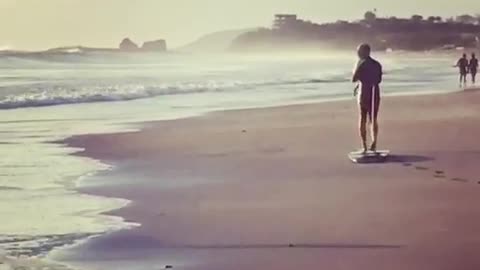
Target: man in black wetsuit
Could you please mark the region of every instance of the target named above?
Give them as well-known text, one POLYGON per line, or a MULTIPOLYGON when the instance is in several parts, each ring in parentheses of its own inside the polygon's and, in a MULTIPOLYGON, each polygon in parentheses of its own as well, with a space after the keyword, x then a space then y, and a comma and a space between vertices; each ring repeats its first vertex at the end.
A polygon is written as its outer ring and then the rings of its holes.
POLYGON ((368 44, 363 44, 359 46, 357 51, 359 59, 354 72, 352 80, 355 83, 360 82, 360 85, 355 90, 355 95, 357 95, 357 89, 360 87, 360 92, 358 96, 358 100, 360 116, 359 121, 359 127, 363 150, 365 153, 369 150, 376 152, 379 128, 377 119, 380 105, 380 85, 383 73, 381 64, 370 56, 371 48, 368 44), (367 119, 370 120, 372 143, 369 149, 367 146, 367 119))
POLYGON ((459 80, 460 86, 465 85, 466 85, 467 81, 467 77, 469 65, 469 62, 466 54, 463 54, 462 58, 461 58, 457 61, 457 65, 455 65, 459 68, 460 78, 460 82, 459 80))
POLYGON ((472 77, 472 83, 475 84, 476 80, 476 76, 478 68, 479 65, 478 60, 475 55, 475 53, 472 53, 471 58, 469 64, 469 70, 472 77))

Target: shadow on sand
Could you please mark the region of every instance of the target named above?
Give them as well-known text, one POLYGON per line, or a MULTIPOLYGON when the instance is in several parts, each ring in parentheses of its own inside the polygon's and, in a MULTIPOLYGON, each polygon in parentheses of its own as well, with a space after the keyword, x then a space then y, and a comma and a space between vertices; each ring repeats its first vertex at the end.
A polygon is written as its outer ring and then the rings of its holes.
POLYGON ((225 243, 199 244, 168 244, 153 237, 133 234, 128 232, 124 233, 118 232, 111 235, 101 236, 95 241, 87 242, 84 247, 88 249, 103 250, 120 250, 125 249, 129 250, 136 249, 178 249, 209 250, 233 250, 237 249, 242 250, 247 249, 286 249, 290 248, 297 249, 396 249, 405 247, 397 244, 373 243, 287 243, 233 243, 229 244, 225 243))
POLYGON ((423 162, 432 161, 435 159, 432 157, 423 156, 415 155, 389 155, 386 161, 388 163, 396 163, 409 164, 423 162))
POLYGON ((227 249, 284 249, 288 248, 305 249, 393 249, 402 248, 402 245, 392 245, 370 244, 337 244, 333 243, 329 244, 295 244, 253 244, 231 245, 195 245, 173 246, 167 246, 162 248, 167 249, 222 249, 220 250, 227 249))

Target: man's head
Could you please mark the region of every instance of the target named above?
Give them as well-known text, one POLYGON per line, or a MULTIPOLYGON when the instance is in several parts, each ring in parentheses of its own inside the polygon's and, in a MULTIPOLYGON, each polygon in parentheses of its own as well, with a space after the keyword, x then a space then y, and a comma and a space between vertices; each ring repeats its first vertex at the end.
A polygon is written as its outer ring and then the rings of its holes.
POLYGON ((357 53, 359 58, 361 59, 365 59, 369 57, 370 57, 371 49, 370 45, 365 43, 360 45, 359 45, 357 49, 357 53))
POLYGON ((474 60, 476 57, 475 53, 472 53, 471 56, 474 60))
POLYGON ((467 54, 465 52, 462 57, 466 59, 467 58, 467 54))

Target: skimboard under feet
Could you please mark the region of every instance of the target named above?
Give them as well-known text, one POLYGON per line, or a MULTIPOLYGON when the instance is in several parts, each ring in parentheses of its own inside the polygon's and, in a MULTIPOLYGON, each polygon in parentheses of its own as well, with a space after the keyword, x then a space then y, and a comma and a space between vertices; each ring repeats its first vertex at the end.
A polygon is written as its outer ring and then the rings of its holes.
POLYGON ((387 150, 378 150, 376 151, 357 151, 349 153, 348 156, 349 158, 352 162, 361 164, 368 163, 384 163, 387 159, 391 151, 387 150))

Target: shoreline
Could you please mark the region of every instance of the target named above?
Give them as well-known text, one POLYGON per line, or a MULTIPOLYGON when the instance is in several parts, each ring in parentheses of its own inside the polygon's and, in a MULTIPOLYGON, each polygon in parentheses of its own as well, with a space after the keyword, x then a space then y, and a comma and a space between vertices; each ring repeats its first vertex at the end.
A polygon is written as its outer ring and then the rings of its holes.
MULTIPOLYGON (((79 149, 67 149, 56 141, 76 135, 108 133, 121 134, 143 130, 163 119, 182 118, 181 123, 198 123, 198 118, 186 118, 197 115, 208 122, 221 119, 216 115, 230 109, 242 114, 253 108, 263 108, 267 110, 254 114, 277 113, 281 110, 301 111, 310 106, 317 106, 321 98, 329 102, 332 96, 347 100, 351 99, 351 85, 343 67, 351 65, 352 59, 350 54, 304 55, 277 57, 238 57, 178 56, 167 60, 163 57, 108 59, 93 57, 86 59, 57 56, 32 62, 13 57, 3 64, 16 68, 11 72, 5 70, 2 107, 19 108, 14 110, 0 110, 2 116, 0 138, 0 147, 6 155, 0 160, 1 174, 0 192, 2 196, 0 207, 5 216, 16 217, 2 225, 2 231, 7 237, 26 234, 45 236, 82 232, 102 232, 109 231, 97 217, 99 209, 116 209, 124 205, 104 196, 97 197, 79 194, 74 188, 89 189, 113 187, 117 184, 124 184, 135 178, 123 175, 121 168, 112 172, 100 171, 105 166, 89 159, 69 154, 79 149), (285 104, 317 103, 307 107, 284 108, 285 104), (119 178, 121 183, 112 182, 110 178, 119 178), (320 68, 326 63, 330 66, 329 70, 320 68), (55 106, 35 107, 41 105, 59 105, 55 106), (120 101, 116 102, 96 102, 92 101, 120 101), (143 99, 146 95, 155 97, 143 99), (89 172, 99 172, 91 176, 89 172)), ((384 63, 390 67, 385 93, 398 93, 407 89, 425 92, 421 89, 455 89, 449 56, 422 54, 385 55, 384 63)), ((283 147, 272 146, 261 151, 282 156, 283 147)), ((213 151, 201 159, 228 156, 227 151, 213 151)), ((148 168, 145 171, 148 186, 156 173, 148 168)), ((298 118, 298 125, 310 125, 312 120, 298 118)), ((241 157, 247 149, 244 147, 232 154, 241 157)), ((43 240, 34 238, 28 244, 42 244, 43 240)), ((204 179, 194 179, 194 185, 204 185, 204 179)), ((162 181, 171 189, 176 187, 172 181, 162 181)), ((196 141, 197 128, 191 128, 191 135, 196 141)), ((137 165, 121 161, 117 167, 137 165)), ((143 150, 132 156, 132 161, 142 155, 143 150)), ((230 122, 220 124, 228 129, 230 122)), ((159 132, 155 137, 163 138, 163 133, 159 132)), ((11 244, 0 243, 2 249, 11 244)), ((337 110, 328 104, 331 109, 327 114, 337 110)), ((309 118, 321 116, 309 113, 309 118)), ((113 194, 112 198, 126 197, 113 194)), ((168 126, 176 122, 169 121, 168 126)))
MULTIPOLYGON (((140 209, 143 209, 142 211, 145 211, 145 205, 142 207, 138 205, 140 199, 140 202, 145 200, 151 203, 157 201, 149 196, 157 196, 149 193, 152 193, 145 190, 141 191, 136 190, 136 188, 126 191, 133 187, 127 183, 129 182, 128 178, 128 173, 121 167, 126 167, 130 166, 132 168, 139 169, 136 167, 141 166, 141 162, 147 163, 147 167, 143 168, 147 171, 146 179, 148 180, 142 180, 141 183, 151 187, 159 188, 159 193, 167 197, 166 202, 175 201, 179 202, 174 198, 169 198, 168 194, 163 194, 167 190, 172 190, 179 194, 183 194, 178 190, 190 190, 195 188, 199 185, 199 189, 210 194, 210 192, 206 191, 201 188, 203 186, 209 186, 213 187, 218 184, 222 185, 224 184, 214 181, 213 182, 206 180, 201 180, 197 182, 194 181, 182 184, 174 183, 170 185, 166 184, 160 187, 156 186, 156 183, 153 187, 152 184, 153 177, 167 180, 168 173, 163 173, 151 168, 151 165, 148 165, 148 163, 156 160, 157 162, 161 160, 165 162, 169 161, 164 159, 167 157, 160 157, 165 154, 160 151, 157 153, 151 151, 150 149, 148 150, 142 146, 144 144, 140 141, 138 141, 138 136, 145 138, 143 139, 139 139, 144 140, 150 137, 145 134, 147 133, 151 136, 157 132, 160 132, 159 128, 166 128, 168 131, 166 135, 170 143, 165 142, 161 149, 166 150, 172 151, 172 149, 169 149, 169 144, 175 142, 175 138, 170 138, 168 132, 176 132, 174 127, 182 129, 188 129, 194 131, 198 128, 202 129, 204 128, 201 124, 199 127, 199 123, 204 123, 202 122, 209 123, 216 121, 225 124, 225 117, 231 120, 233 119, 236 121, 241 121, 241 119, 247 117, 251 117, 254 119, 265 117, 267 118, 271 117, 277 121, 280 119, 275 118, 275 114, 283 115, 282 111, 283 111, 295 114, 295 112, 292 112, 298 110, 307 115, 316 115, 317 117, 323 112, 325 113, 330 112, 331 116, 327 118, 334 118, 339 117, 342 124, 340 125, 345 126, 344 119, 346 115, 350 115, 352 107, 351 103, 347 103, 346 101, 337 101, 333 102, 330 102, 318 104, 298 105, 289 105, 277 107, 273 107, 256 109, 244 109, 229 111, 225 111, 209 113, 205 115, 199 116, 195 116, 191 118, 172 120, 173 121, 168 120, 156 122, 149 122, 144 125, 144 128, 137 132, 133 132, 113 134, 93 135, 79 136, 75 136, 71 138, 64 141, 71 146, 80 147, 86 147, 86 150, 82 153, 77 153, 83 156, 88 156, 92 157, 92 156, 96 159, 102 160, 106 160, 109 162, 114 162, 118 164, 114 164, 115 168, 110 174, 110 176, 104 176, 107 180, 113 178, 111 177, 117 178, 122 175, 126 178, 118 182, 120 183, 114 183, 110 182, 107 186, 96 186, 91 188, 81 189, 80 192, 92 193, 98 195, 110 197, 108 196, 124 196, 135 203, 124 208, 123 208, 104 214, 111 215, 116 215, 124 217, 127 220, 132 220, 143 219, 142 222, 138 221, 143 225, 141 227, 128 231, 122 231, 115 233, 114 232, 112 237, 107 235, 98 241, 100 242, 105 241, 103 242, 114 241, 111 238, 125 237, 125 235, 132 237, 136 235, 138 236, 139 231, 143 233, 140 234, 145 234, 149 235, 149 240, 151 243, 146 245, 153 245, 149 248, 166 248, 176 246, 187 248, 188 246, 197 247, 204 247, 204 248, 208 247, 208 243, 205 243, 205 238, 203 241, 197 237, 193 237, 192 239, 188 240, 188 236, 185 241, 190 242, 186 244, 177 243, 173 243, 168 244, 169 240, 175 242, 175 237, 171 236, 163 240, 167 242, 167 244, 163 244, 157 243, 152 239, 158 236, 158 232, 153 234, 152 229, 146 229, 143 227, 149 227, 148 222, 152 222, 158 225, 157 226, 162 226, 159 224, 157 224, 157 219, 161 219, 164 215, 169 215, 164 213, 160 213, 158 217, 156 218, 151 217, 147 218, 143 215, 139 213, 140 209), (122 142, 133 142, 132 146, 121 145, 122 142), (194 124, 190 128, 186 128, 184 124, 194 124), (339 104, 341 108, 337 111, 333 108, 338 107, 339 104), (120 146, 120 149, 111 148, 115 146, 115 145, 120 146), (335 114, 339 114, 339 116, 335 116, 335 114), (133 167, 132 167, 131 163, 134 163, 133 167), (145 195, 147 197, 142 199, 145 195), (152 174, 152 176, 148 175, 148 174, 152 174), (142 147, 138 148, 141 145, 142 147), (146 222, 144 222, 145 218, 146 222)), ((403 98, 403 102, 410 101, 418 103, 420 99, 420 103, 426 103, 421 106, 427 105, 425 108, 429 111, 427 119, 433 122, 437 121, 443 117, 445 117, 448 121, 449 117, 445 114, 439 115, 432 115, 432 112, 438 109, 432 103, 432 101, 427 98, 420 96, 414 96, 416 97, 408 96, 401 97, 385 97, 386 103, 390 105, 394 105, 396 112, 401 113, 404 117, 406 116, 415 117, 422 116, 415 112, 402 112, 400 107, 398 103, 400 103, 403 98)), ((433 95, 432 98, 442 103, 443 107, 448 100, 453 98, 457 100, 456 103, 459 100, 463 102, 473 102, 465 100, 466 95, 473 94, 472 97, 476 99, 479 99, 477 91, 468 91, 464 92, 457 92, 445 94, 441 94, 433 95)), ((214 150, 216 145, 211 145, 211 143, 208 144, 214 148, 209 153, 205 153, 200 157, 198 162, 204 162, 210 159, 216 159, 225 157, 227 160, 232 155, 237 155, 241 156, 245 154, 240 150, 233 151, 232 149, 229 150, 230 154, 225 153, 221 151, 216 153, 214 150)), ((412 155, 412 156, 405 155, 398 158, 408 159, 404 162, 398 160, 397 164, 402 164, 406 166, 405 164, 410 163, 414 164, 418 162, 421 163, 429 163, 433 162, 427 157, 417 156, 412 155)), ((262 150, 260 149, 262 153, 256 155, 264 155, 273 156, 274 159, 278 158, 278 155, 286 154, 286 150, 279 147, 274 146, 268 147, 262 150)), ((331 166, 336 167, 340 166, 341 167, 345 166, 345 164, 341 165, 342 164, 338 164, 337 165, 338 161, 334 161, 329 159, 329 158, 322 155, 320 156, 328 160, 327 164, 331 166)), ((456 186, 464 181, 466 177, 462 178, 463 176, 459 177, 456 177, 449 180, 453 183, 454 181, 456 186)), ((224 136, 220 136, 217 134, 213 133, 215 138, 219 139, 218 144, 224 145, 226 141, 225 140, 224 136)), ((241 134, 247 134, 246 137, 250 133, 248 127, 244 133, 240 127, 233 124, 233 127, 238 127, 237 131, 241 134)), ((187 208, 177 207, 173 207, 180 213, 187 211, 188 213, 188 207, 184 205, 183 207, 187 207, 187 208)), ((208 174, 210 173, 204 172, 201 168, 197 168, 194 162, 189 164, 194 165, 195 169, 200 171, 200 174, 208 174)), ((271 242, 271 238, 266 245, 267 247, 270 245, 282 245, 277 242, 271 242)), ((291 119, 290 121, 288 116, 285 120, 287 126, 292 124, 291 119)), ((239 139, 240 134, 231 134, 235 138, 239 139)), ((440 162, 445 165, 449 165, 450 161, 445 161, 440 162)), ((180 177, 183 173, 180 171, 175 171, 178 178, 180 172, 180 177)), ((345 140, 345 134, 336 139, 345 140)), ((307 157, 313 154, 305 149, 301 151, 305 151, 308 152, 307 157)), ((320 168, 319 170, 325 173, 327 168, 320 168)), ((225 174, 221 172, 215 172, 217 173, 225 177, 225 174)), ((215 178, 219 176, 214 174, 215 175, 210 175, 211 178, 215 178)), ((469 112, 460 111, 457 113, 464 114, 469 112)), ((173 144, 177 147, 180 147, 180 149, 183 149, 181 145, 173 144)), ((180 161, 175 162, 171 165, 175 164, 177 167, 180 161)), ((312 124, 311 121, 307 121, 307 126, 312 124)), ((260 126, 258 126, 254 123, 249 123, 254 125, 255 127, 260 128, 260 126)), ((213 131, 218 130, 214 127, 210 127, 213 131)), ((225 248, 229 246, 229 243, 222 246, 225 248)), ((341 148, 347 150, 344 144, 341 148)), ((336 154, 335 155, 336 159, 341 157, 336 154)), ((175 177, 175 173, 171 172, 174 174, 168 177, 175 177)), ((185 152, 188 157, 188 151, 186 148, 185 152)), ((201 148, 198 144, 193 144, 197 147, 201 148)), ((248 145, 241 144, 244 145, 240 148, 244 147, 248 147, 248 145)), ((231 247, 235 247, 235 244, 230 244, 231 247)), ((331 128, 333 127, 329 124, 325 124, 331 128)), ((178 159, 181 157, 175 157, 171 159, 178 159)), ((179 239, 185 238, 178 235, 176 236, 181 238, 179 239)), ((329 149, 336 149, 331 147, 326 147, 329 149)), ((221 249, 222 245, 216 246, 221 249)), ((389 119, 393 115, 388 115, 389 119)), ((268 161, 263 159, 263 163, 268 161)), ((455 168, 450 168, 453 172, 455 168)), ((135 174, 133 173, 129 176, 134 176, 135 174)), ((162 232, 160 235, 166 236, 162 232)), ((386 172, 382 169, 384 175, 386 172)), ((254 175, 250 175, 250 177, 254 177, 255 173, 254 175)), ((280 125, 283 121, 278 122, 280 125)), ((232 127, 232 123, 228 126, 232 127)), ((229 147, 235 148, 233 145, 229 147)), ((187 165, 189 163, 187 157, 187 165)), ((248 189, 246 186, 242 188, 248 189)), ((240 247, 243 245, 238 245, 236 246, 240 247)), ((84 245, 89 247, 89 244, 84 245)), ((223 129, 217 128, 221 131, 223 129)), ((458 169, 456 173, 459 174, 458 169)), ((445 192, 444 189, 440 191, 445 192)), ((250 228, 251 231, 255 229, 250 228)), ((422 187, 425 188, 423 183, 422 187)), ((223 201, 226 200, 224 197, 223 201)), ((411 147, 406 147, 411 149, 411 147)), ((397 168, 395 171, 399 170, 397 168)), ((245 174, 244 176, 248 178, 245 174)), ((261 235, 256 235, 259 237, 261 235)), ((161 132, 160 134, 164 135, 161 132)), ((252 151, 253 149, 248 150, 252 151)), ((281 242, 285 243, 282 240, 281 242)), ((471 115, 468 117, 472 117, 471 115)), ((334 175, 328 174, 332 176, 334 175)), ((433 184, 433 182, 429 184, 433 184)), ((335 184, 329 183, 333 185, 335 184)), ((215 212, 219 210, 215 210, 215 212)), ((441 120, 444 121, 445 119, 441 120)), ((209 164, 211 163, 206 162, 209 164)), ((258 216, 255 217, 259 218, 258 216)), ((395 142, 395 140, 392 141, 395 142)), ((154 144, 157 145, 157 143, 154 144)), ((338 178, 338 176, 335 177, 338 178)), ((183 232, 186 233, 186 231, 183 232)), ((216 237, 213 238, 216 239, 216 237)), ((274 127, 277 128, 279 127, 274 127)), ((426 129, 421 129, 424 130, 426 129)), ((203 141, 205 140, 200 140, 203 141)), ((395 150, 397 149, 392 149, 395 150)), ((176 152, 171 152, 174 153, 176 152)), ((389 165, 392 166, 394 165, 389 165)), ((414 165, 409 165, 412 166, 414 165)), ((158 166, 161 167, 163 166, 158 166)), ((322 167, 324 166, 319 166, 322 167)), ((422 169, 417 169, 420 170, 422 169)), ((174 206, 169 206, 172 207, 174 206)), ((209 213, 204 213, 207 214, 209 213)), ((209 236, 212 237, 214 236, 209 236)), ((91 244, 94 245, 96 244, 91 244)), ((203 268, 198 268, 201 269, 203 268)))
POLYGON ((58 118, 50 119, 41 114, 35 119, 25 117, 25 112, 18 112, 14 115, 5 111, 2 125, 3 131, 0 145, 5 154, 0 163, 2 170, 0 180, 0 191, 2 198, 0 202, 0 210, 5 220, 1 227, 0 242, 0 267, 24 267, 28 269, 46 268, 51 269, 66 269, 61 265, 50 260, 48 255, 57 250, 74 245, 92 236, 133 225, 124 222, 121 217, 103 215, 103 213, 126 206, 126 200, 91 196, 77 192, 75 186, 94 171, 101 171, 107 169, 102 163, 86 158, 75 157, 71 155, 75 150, 51 141, 67 136, 70 132, 56 133, 55 126, 59 122, 68 125, 68 122, 58 118), (11 115, 15 120, 8 120, 11 115), (42 125, 36 125, 38 120, 42 125))

